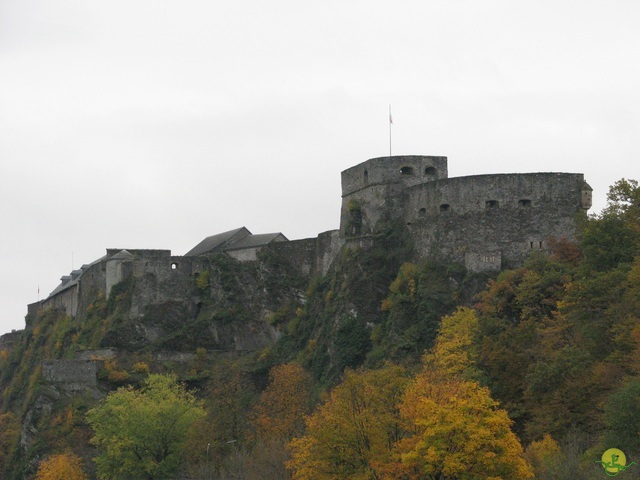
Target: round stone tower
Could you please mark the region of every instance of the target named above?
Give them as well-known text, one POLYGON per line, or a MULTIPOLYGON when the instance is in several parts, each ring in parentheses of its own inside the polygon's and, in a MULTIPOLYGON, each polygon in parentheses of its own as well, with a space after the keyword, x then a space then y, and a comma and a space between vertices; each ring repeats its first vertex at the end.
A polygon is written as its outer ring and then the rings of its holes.
POLYGON ((390 156, 370 159, 342 172, 342 201, 340 233, 342 238, 368 235, 375 232, 377 224, 384 218, 391 218, 396 214, 401 214, 399 201, 402 191, 408 187, 434 181, 448 178, 447 158, 442 156, 390 156))

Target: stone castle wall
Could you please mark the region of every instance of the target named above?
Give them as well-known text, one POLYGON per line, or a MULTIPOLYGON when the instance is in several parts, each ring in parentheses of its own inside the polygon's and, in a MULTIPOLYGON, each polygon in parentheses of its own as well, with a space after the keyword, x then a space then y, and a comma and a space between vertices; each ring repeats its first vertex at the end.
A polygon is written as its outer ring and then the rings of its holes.
MULTIPOLYGON (((378 226, 388 219, 399 219, 405 223, 412 237, 419 257, 434 257, 464 264, 472 271, 495 270, 520 266, 532 251, 546 249, 549 237, 574 239, 577 214, 591 206, 591 191, 582 174, 562 173, 499 174, 449 178, 446 156, 397 156, 371 159, 342 172, 342 206, 339 230, 329 231, 309 239, 275 242, 252 249, 239 250, 230 254, 241 261, 260 261, 260 251, 273 251, 285 258, 303 277, 326 273, 345 242, 365 248, 370 244, 378 226)), ((112 286, 132 275, 135 282, 130 313, 132 317, 143 315, 146 307, 166 303, 184 304, 197 308, 195 277, 206 268, 205 258, 196 256, 172 256, 170 250, 136 250, 108 249, 106 256, 71 273, 49 298, 29 306, 29 314, 48 307, 64 308, 68 315, 85 317, 87 308, 99 292, 108 297, 112 286)))
POLYGON ((546 250, 548 238, 575 240, 577 213, 589 207, 583 203, 585 184, 583 174, 547 173, 487 175, 455 178, 413 186, 404 192, 404 218, 414 238, 420 256, 442 256, 466 265, 471 270, 496 269, 521 265, 532 250, 546 250), (477 258, 485 259, 479 265, 477 258))
POLYGON ((371 159, 342 173, 342 188, 343 194, 340 235, 351 242, 375 234, 377 226, 387 219, 402 219, 407 226, 416 245, 418 256, 438 258, 465 264, 472 271, 493 270, 521 265, 532 250, 546 250, 548 238, 575 239, 577 214, 591 207, 591 191, 582 174, 564 173, 498 174, 448 178, 447 157, 432 157, 401 156, 371 159))

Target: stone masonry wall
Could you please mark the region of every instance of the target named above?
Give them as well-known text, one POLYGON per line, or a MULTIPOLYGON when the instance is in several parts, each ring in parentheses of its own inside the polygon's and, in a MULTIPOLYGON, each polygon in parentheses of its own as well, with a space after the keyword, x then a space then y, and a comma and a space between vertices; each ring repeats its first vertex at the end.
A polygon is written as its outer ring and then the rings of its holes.
POLYGON ((403 200, 405 220, 413 236, 420 256, 446 257, 461 263, 465 262, 475 270, 482 269, 477 258, 482 258, 495 267, 502 268, 520 265, 532 250, 545 250, 548 237, 575 239, 576 216, 584 208, 582 200, 586 185, 582 174, 555 173, 522 174, 486 175, 454 178, 418 185, 405 190, 403 200), (501 265, 496 262, 497 254, 501 255, 501 265))

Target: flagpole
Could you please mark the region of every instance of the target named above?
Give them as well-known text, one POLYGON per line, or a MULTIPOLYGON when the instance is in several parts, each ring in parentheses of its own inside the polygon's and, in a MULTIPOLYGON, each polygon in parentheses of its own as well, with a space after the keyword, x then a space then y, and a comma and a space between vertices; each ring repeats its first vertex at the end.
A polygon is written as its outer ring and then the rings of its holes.
POLYGON ((393 123, 391 112, 391 104, 389 104, 389 157, 393 156, 392 155, 392 136, 391 127, 393 123))

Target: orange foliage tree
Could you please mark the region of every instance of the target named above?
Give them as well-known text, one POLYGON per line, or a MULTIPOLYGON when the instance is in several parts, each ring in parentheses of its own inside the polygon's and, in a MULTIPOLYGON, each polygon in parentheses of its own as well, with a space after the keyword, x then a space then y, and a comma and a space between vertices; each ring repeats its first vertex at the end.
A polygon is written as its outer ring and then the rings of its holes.
POLYGON ((83 472, 81 459, 76 455, 72 453, 65 453, 63 454, 53 455, 40 463, 36 476, 36 480, 88 480, 88 476, 83 472))
POLYGON ((269 373, 269 384, 263 392, 253 410, 252 421, 257 437, 265 441, 280 440, 288 440, 304 432, 304 417, 312 410, 312 378, 300 365, 293 363, 274 366, 269 373))

